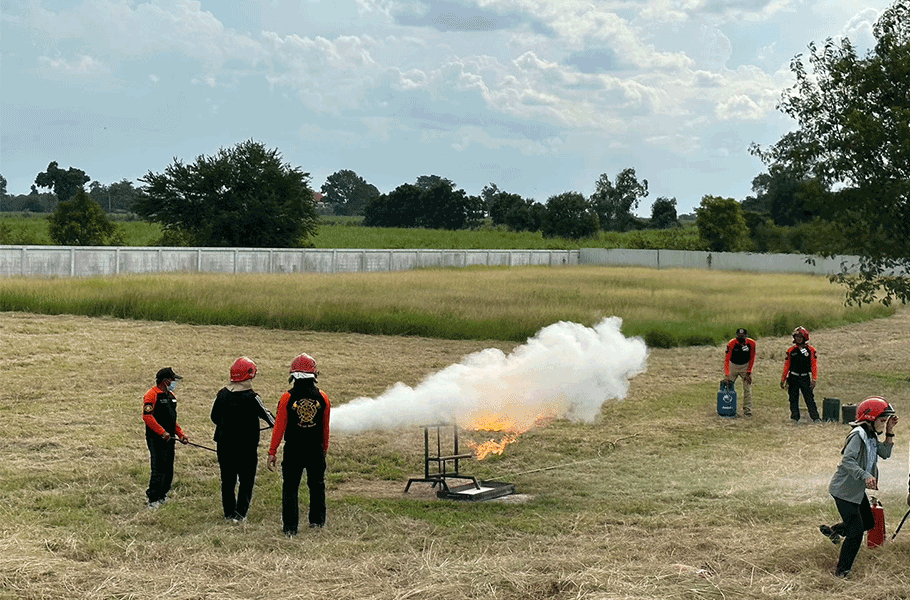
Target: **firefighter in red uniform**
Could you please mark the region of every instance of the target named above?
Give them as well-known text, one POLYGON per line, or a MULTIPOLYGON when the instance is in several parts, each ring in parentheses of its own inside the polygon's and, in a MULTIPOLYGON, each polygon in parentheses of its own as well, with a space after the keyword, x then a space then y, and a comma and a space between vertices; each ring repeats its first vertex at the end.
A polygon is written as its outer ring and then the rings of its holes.
POLYGON ((329 443, 330 402, 328 396, 316 386, 318 374, 315 360, 307 354, 301 354, 293 360, 290 370, 289 383, 293 384, 291 389, 282 395, 276 413, 276 421, 272 435, 267 465, 270 470, 275 470, 277 449, 283 438, 285 443, 282 465, 282 509, 283 529, 286 536, 297 535, 299 518, 298 493, 303 471, 305 470, 310 499, 308 518, 311 529, 324 527, 326 517, 325 486, 326 455, 329 443))
POLYGON ((727 343, 724 362, 724 371, 725 379, 732 383, 739 377, 743 379, 743 414, 747 417, 752 416, 752 372, 756 356, 756 342, 751 338, 747 337, 747 329, 739 328, 736 332, 736 336, 727 343))
POLYGON ((791 418, 794 423, 798 423, 800 419, 799 395, 801 391, 810 416, 813 422, 821 422, 814 396, 814 390, 818 379, 816 350, 808 344, 809 332, 803 327, 797 327, 793 332, 793 345, 787 350, 780 388, 788 390, 791 418))
POLYGON ((143 398, 143 420, 146 426, 146 440, 150 455, 151 473, 147 491, 148 505, 149 509, 155 509, 165 502, 173 480, 175 437, 185 444, 189 441, 177 422, 176 397, 173 392, 180 377, 169 366, 158 371, 156 375, 156 385, 147 391, 143 398))
POLYGON ((221 494, 224 517, 236 523, 243 522, 250 507, 258 464, 258 447, 260 439, 260 418, 271 427, 275 421, 271 413, 265 408, 260 397, 252 388, 252 381, 258 372, 255 363, 247 357, 241 357, 234 362, 230 370, 230 384, 219 391, 212 405, 211 419, 216 426, 214 438, 217 445, 217 454, 221 477, 221 494))

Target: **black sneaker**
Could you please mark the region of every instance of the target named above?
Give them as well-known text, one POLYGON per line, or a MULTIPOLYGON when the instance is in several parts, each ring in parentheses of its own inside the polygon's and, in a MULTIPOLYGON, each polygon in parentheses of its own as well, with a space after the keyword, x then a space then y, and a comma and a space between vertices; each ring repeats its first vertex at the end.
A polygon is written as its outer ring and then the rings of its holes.
POLYGON ((838 544, 841 540, 841 536, 833 530, 830 526, 824 525, 820 525, 819 528, 820 532, 831 540, 833 544, 838 544))
POLYGON ((297 536, 298 532, 295 530, 284 530, 284 535, 289 538, 297 536))

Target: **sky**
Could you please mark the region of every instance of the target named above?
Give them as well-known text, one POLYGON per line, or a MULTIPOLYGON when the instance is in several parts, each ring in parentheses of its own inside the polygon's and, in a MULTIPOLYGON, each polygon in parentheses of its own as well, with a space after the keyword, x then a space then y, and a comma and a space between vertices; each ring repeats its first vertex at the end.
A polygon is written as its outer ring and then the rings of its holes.
POLYGON ((188 163, 251 139, 278 150, 284 161, 310 174, 310 185, 317 192, 331 173, 350 169, 385 193, 425 175, 439 175, 474 196, 489 184, 538 202, 571 190, 589 197, 602 173, 611 179, 628 167, 650 186, 636 213, 646 217, 657 197, 676 198, 678 214, 691 213, 705 195, 744 199, 764 165, 749 153, 749 144, 772 145, 795 123, 776 109, 781 93, 794 82, 789 61, 812 43, 847 36, 863 54, 874 43, 871 27, 890 1, 875 0, 0 0, 0 172, 8 181, 8 194, 24 194, 52 160, 64 169, 74 166, 102 185, 162 172, 176 160, 188 163))

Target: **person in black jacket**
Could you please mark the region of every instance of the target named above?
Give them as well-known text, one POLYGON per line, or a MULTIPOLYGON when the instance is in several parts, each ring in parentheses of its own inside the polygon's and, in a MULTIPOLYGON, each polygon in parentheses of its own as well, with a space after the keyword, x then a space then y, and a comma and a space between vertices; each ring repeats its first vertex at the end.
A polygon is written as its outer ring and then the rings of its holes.
POLYGON ((325 486, 326 458, 329 441, 330 403, 328 395, 317 387, 318 372, 316 362, 312 357, 304 353, 295 358, 290 369, 289 383, 293 385, 279 400, 276 423, 272 433, 267 462, 269 470, 275 471, 277 460, 277 450, 283 439, 285 443, 282 464, 282 517, 284 534, 290 537, 297 535, 299 519, 298 492, 304 470, 309 493, 309 504, 308 519, 310 528, 323 528, 326 520, 326 503, 325 486))
POLYGON ((256 376, 257 368, 254 362, 245 356, 234 361, 230 373, 231 384, 219 391, 212 406, 211 419, 216 425, 214 439, 217 444, 217 454, 221 476, 221 492, 224 517, 235 522, 244 522, 250 506, 258 463, 258 448, 260 437, 260 418, 272 427, 276 421, 273 416, 264 406, 259 396, 252 388, 252 379, 256 376))

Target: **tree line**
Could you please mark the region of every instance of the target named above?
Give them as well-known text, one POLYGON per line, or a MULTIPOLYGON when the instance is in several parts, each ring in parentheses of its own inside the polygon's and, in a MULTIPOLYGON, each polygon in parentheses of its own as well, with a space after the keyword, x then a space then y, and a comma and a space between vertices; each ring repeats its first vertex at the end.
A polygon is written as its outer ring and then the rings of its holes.
POLYGON ((480 227, 488 220, 494 225, 517 231, 540 231, 543 236, 576 239, 591 237, 599 231, 623 231, 653 227, 665 228, 678 225, 675 199, 659 198, 655 203, 651 220, 641 219, 631 213, 648 193, 648 180, 639 180, 633 168, 622 170, 613 182, 605 173, 597 180, 595 193, 589 199, 574 191, 553 196, 544 204, 501 190, 491 182, 479 196, 471 196, 449 179, 435 175, 419 176, 413 184, 402 184, 385 195, 351 170, 341 170, 329 176, 321 188, 321 199, 318 203, 310 186, 310 174, 283 161, 279 152, 251 139, 188 164, 177 158, 160 173, 148 172, 137 189, 127 180, 106 186, 93 181, 88 191, 84 190, 91 177, 74 166, 64 170, 54 161, 36 177, 31 194, 23 197, 3 197, 4 210, 32 210, 51 205, 51 237, 56 243, 100 245, 116 243, 111 226, 105 224, 105 209, 131 211, 148 221, 158 223, 163 230, 162 245, 269 247, 299 246, 317 232, 319 204, 335 214, 363 216, 363 226, 460 230, 480 227))

